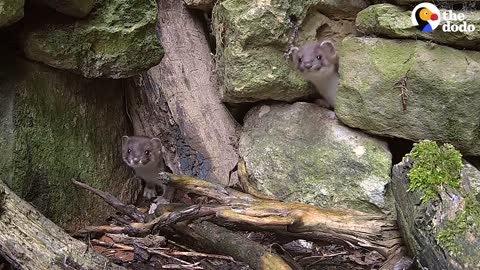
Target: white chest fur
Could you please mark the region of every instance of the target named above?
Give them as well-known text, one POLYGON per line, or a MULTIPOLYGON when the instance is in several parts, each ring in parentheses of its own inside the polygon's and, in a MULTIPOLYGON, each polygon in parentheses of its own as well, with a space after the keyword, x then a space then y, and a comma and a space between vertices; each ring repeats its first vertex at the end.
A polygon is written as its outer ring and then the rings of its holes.
POLYGON ((339 78, 338 74, 335 70, 334 65, 324 67, 317 71, 309 72, 302 73, 303 77, 308 81, 309 81, 314 85, 317 90, 328 103, 330 106, 335 107, 335 103, 338 87, 339 82, 339 78))

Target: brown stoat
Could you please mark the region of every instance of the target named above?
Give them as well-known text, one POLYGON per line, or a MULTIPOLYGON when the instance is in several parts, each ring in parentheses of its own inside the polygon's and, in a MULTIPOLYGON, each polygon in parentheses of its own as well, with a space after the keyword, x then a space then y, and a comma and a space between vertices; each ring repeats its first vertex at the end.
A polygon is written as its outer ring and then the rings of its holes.
POLYGON ((174 189, 164 184, 159 184, 158 177, 158 173, 165 171, 166 167, 162 155, 160 139, 143 136, 122 136, 122 157, 124 162, 135 171, 136 175, 145 181, 145 185, 143 195, 146 199, 151 199, 157 196, 155 186, 159 185, 163 188, 163 193, 160 198, 157 198, 157 201, 170 202, 173 197, 174 189))
POLYGON ((311 82, 326 102, 326 107, 335 108, 335 103, 339 80, 339 57, 332 41, 327 40, 320 42, 320 41, 308 43, 299 48, 297 47, 292 48, 292 59, 296 68, 306 80, 311 82))

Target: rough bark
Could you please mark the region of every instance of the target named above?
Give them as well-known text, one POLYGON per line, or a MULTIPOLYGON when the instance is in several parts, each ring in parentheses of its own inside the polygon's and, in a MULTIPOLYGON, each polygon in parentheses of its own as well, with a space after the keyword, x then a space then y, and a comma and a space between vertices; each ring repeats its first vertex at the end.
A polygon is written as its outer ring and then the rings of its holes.
POLYGON ((164 145, 166 163, 174 173, 191 175, 203 179, 210 179, 223 185, 236 184, 236 176, 229 177, 238 160, 238 156, 235 149, 237 124, 226 108, 221 102, 217 87, 217 79, 213 69, 214 61, 200 20, 192 15, 184 6, 183 1, 169 0, 159 0, 159 18, 158 33, 165 50, 165 56, 161 63, 142 75, 135 85, 131 85, 128 90, 129 110, 136 134, 142 134, 161 137, 164 145))
POLYGON ((292 268, 278 255, 259 244, 225 228, 216 225, 210 222, 197 222, 186 225, 179 224, 174 226, 174 229, 199 247, 204 248, 213 252, 231 256, 235 259, 246 263, 254 269, 263 270, 291 270, 292 268))
POLYGON ((1 180, 0 183, 0 254, 4 257, 17 269, 30 269, 34 270, 47 269, 76 269, 80 270, 93 269, 116 269, 120 270, 125 268, 119 266, 111 263, 105 258, 91 251, 86 244, 71 237, 67 234, 59 227, 45 217, 37 210, 14 194, 1 180))
MULTIPOLYGON (((396 226, 396 222, 381 214, 373 214, 350 210, 320 208, 315 206, 297 203, 288 203, 271 200, 265 200, 211 183, 188 177, 162 173, 163 180, 177 189, 211 198, 216 200, 222 204, 217 206, 201 205, 195 208, 190 208, 176 212, 173 216, 166 219, 166 223, 181 221, 184 214, 189 218, 196 215, 200 217, 207 216, 215 216, 215 221, 225 225, 234 224, 253 230, 268 230, 279 234, 301 239, 319 240, 340 243, 349 243, 353 245, 376 251, 388 258, 394 254, 396 250, 402 246, 402 240, 396 226)), ((159 219, 165 219, 162 215, 159 219)))

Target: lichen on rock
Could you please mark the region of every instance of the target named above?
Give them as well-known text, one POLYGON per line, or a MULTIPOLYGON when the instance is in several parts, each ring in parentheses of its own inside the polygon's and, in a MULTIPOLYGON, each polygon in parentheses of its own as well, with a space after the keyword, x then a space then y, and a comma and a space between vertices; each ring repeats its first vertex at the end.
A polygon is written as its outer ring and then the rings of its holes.
POLYGON ((29 21, 22 34, 22 47, 27 57, 33 60, 39 61, 56 68, 69 70, 90 78, 104 77, 113 78, 119 78, 130 77, 159 63, 163 55, 163 50, 157 38, 155 28, 157 12, 156 2, 152 0, 144 1, 140 0, 122 1, 106 0, 98 3, 94 10, 83 20, 68 20, 57 14, 38 14, 46 19, 40 18, 29 21))
POLYGON ((24 15, 24 0, 2 0, 0 3, 0 27, 2 27, 7 26, 16 22, 21 19, 24 15))
POLYGON ((240 139, 239 150, 246 163, 248 171, 260 190, 286 201, 308 203, 324 207, 351 208, 364 211, 375 211, 388 208, 385 195, 386 185, 390 179, 391 156, 386 143, 362 133, 344 126, 337 121, 331 119, 334 113, 313 104, 299 102, 291 105, 256 106, 247 115, 240 139))
POLYGON ((92 80, 38 63, 34 63, 18 58, 11 58, 8 51, 3 52, 0 73, 0 148, 3 156, 0 160, 0 180, 4 181, 15 193, 32 204, 51 220, 64 228, 73 229, 102 220, 109 211, 100 199, 75 187, 71 182, 73 178, 118 196, 128 180, 128 174, 120 156, 120 139, 128 130, 128 125, 124 115, 124 105, 118 91, 122 82, 111 80, 92 80))
MULTIPOLYGON (((459 48, 476 49, 480 48, 480 21, 480 11, 476 10, 466 11, 461 11, 465 16, 465 22, 474 26, 477 31, 469 32, 444 32, 441 28, 446 22, 442 20, 437 30, 428 33, 422 32, 414 27, 411 21, 411 11, 406 8, 397 6, 390 4, 376 4, 368 7, 357 14, 356 25, 359 31, 367 35, 375 35, 393 38, 403 38, 431 40, 435 42, 459 48)), ((456 21, 450 24, 458 24, 456 21)), ((440 10, 441 13, 446 10, 440 10)))
MULTIPOLYGON (((277 0, 265 1, 227 0, 219 2, 215 7, 213 12, 217 51, 217 69, 221 80, 223 100, 231 103, 252 102, 263 100, 273 100, 290 101, 313 94, 313 90, 307 82, 303 80, 284 58, 284 54, 288 46, 288 42, 294 23, 302 24, 310 10, 324 12, 328 18, 322 18, 324 22, 318 28, 337 19, 355 16, 357 12, 368 5, 362 0, 351 0, 339 1, 321 0, 283 1, 277 0)), ((344 27, 345 22, 340 22, 335 24, 334 31, 341 31, 344 27)), ((304 40, 301 36, 300 41, 304 40)))
POLYGON ((341 47, 342 62, 347 63, 340 68, 340 85, 337 97, 336 115, 346 125, 364 130, 370 133, 386 136, 405 138, 414 141, 428 139, 452 144, 465 155, 480 155, 480 131, 477 126, 480 121, 480 103, 477 98, 480 94, 480 52, 460 50, 421 41, 407 40, 392 40, 377 38, 364 38, 350 37, 343 40, 341 47))

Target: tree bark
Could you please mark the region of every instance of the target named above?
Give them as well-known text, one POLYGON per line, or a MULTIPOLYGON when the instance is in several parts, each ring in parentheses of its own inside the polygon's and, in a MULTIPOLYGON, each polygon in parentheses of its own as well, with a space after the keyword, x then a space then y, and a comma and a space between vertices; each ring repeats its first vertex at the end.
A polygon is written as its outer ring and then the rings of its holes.
POLYGON ((141 134, 160 137, 164 145, 165 159, 167 164, 175 174, 184 174, 214 181, 223 185, 232 185, 237 182, 236 175, 230 176, 238 160, 235 146, 237 141, 236 135, 237 123, 222 103, 217 88, 217 79, 214 70, 214 62, 201 21, 187 10, 182 1, 174 0, 159 0, 159 18, 158 33, 165 51, 165 56, 160 64, 152 68, 141 76, 136 85, 131 85, 128 90, 129 110, 136 134, 141 134))
POLYGON ((71 237, 29 204, 22 200, 9 189, 4 183, 0 181, 0 254, 4 257, 17 269, 30 269, 34 270, 47 269, 67 269, 71 270, 76 269, 80 270, 91 269, 115 269, 119 270, 126 269, 110 262, 106 258, 91 251, 86 244, 71 237))

